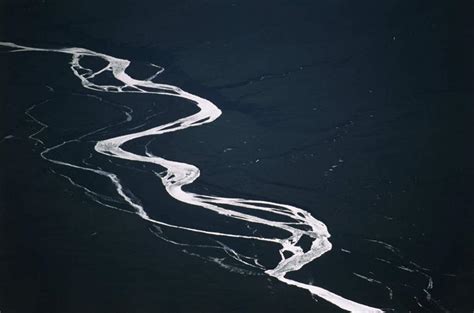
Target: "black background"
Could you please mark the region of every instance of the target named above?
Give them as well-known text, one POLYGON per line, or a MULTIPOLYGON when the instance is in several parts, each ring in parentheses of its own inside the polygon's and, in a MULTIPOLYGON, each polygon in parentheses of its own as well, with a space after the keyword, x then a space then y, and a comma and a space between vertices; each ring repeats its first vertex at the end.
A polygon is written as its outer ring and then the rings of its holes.
MULTIPOLYGON (((394 308, 396 312, 438 312, 473 312, 474 252, 472 199, 473 159, 472 1, 217 1, 12 1, 0 0, 0 40, 36 47, 82 47, 145 64, 151 62, 166 67, 165 81, 212 100, 225 114, 213 124, 157 141, 166 157, 191 161, 202 169, 200 184, 224 196, 229 194, 296 204, 327 224, 334 244, 333 254, 321 257, 312 271, 314 282, 362 303, 394 308), (391 301, 382 300, 379 291, 367 291, 362 280, 352 286, 353 272, 364 274, 372 269, 369 261, 385 252, 370 245, 366 239, 381 240, 397 246, 406 262, 412 261, 427 268, 434 279, 433 297, 439 305, 427 304, 425 310, 413 303, 413 295, 423 299, 421 290, 402 292, 391 301), (341 247, 354 252, 349 256, 340 252, 341 247)), ((244 276, 225 271, 214 264, 183 254, 179 249, 154 238, 140 219, 100 207, 49 170, 52 165, 38 157, 41 150, 27 137, 39 128, 24 116, 25 109, 49 95, 45 85, 53 86, 61 97, 80 89, 79 83, 70 76, 65 56, 32 54, 1 55, 1 90, 0 137, 15 136, 0 143, 1 160, 0 195, 0 309, 2 313, 20 312, 338 312, 337 308, 322 301, 316 302, 306 293, 260 276, 244 276)), ((402 284, 405 276, 380 272, 376 279, 393 284, 402 284)), ((64 111, 38 111, 47 120, 71 115, 66 104, 64 111)), ((172 211, 177 204, 164 195, 160 206, 172 211)), ((58 129, 48 140, 60 140, 58 129)))

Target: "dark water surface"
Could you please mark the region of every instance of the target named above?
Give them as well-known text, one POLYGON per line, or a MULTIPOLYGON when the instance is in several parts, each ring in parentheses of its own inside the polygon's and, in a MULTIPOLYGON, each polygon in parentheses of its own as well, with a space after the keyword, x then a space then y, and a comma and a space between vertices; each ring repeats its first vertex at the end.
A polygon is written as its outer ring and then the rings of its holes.
MULTIPOLYGON (((186 190, 202 194, 263 200, 299 206, 327 225, 333 249, 288 277, 324 288, 348 299, 392 312, 474 312, 473 156, 473 2, 411 1, 152 1, 50 1, 0 0, 0 41, 41 48, 81 47, 132 61, 128 74, 142 80, 156 72, 150 62, 166 68, 157 81, 180 87, 215 103, 224 113, 213 123, 153 138, 141 138, 126 144, 126 149, 143 154, 146 146, 158 156, 199 166, 202 176, 186 190)), ((278 237, 279 231, 225 218, 171 198, 153 173, 158 168, 99 155, 93 150, 96 141, 163 124, 198 111, 190 102, 165 96, 103 93, 84 89, 69 68, 70 55, 34 52, 6 53, 9 49, 0 46, 0 309, 1 313, 120 313, 343 312, 338 307, 299 288, 292 287, 209 249, 178 246, 154 236, 154 226, 135 215, 104 207, 67 179, 107 196, 110 204, 120 199, 113 185, 104 177, 47 162, 39 155, 44 149, 104 127, 109 127, 53 153, 51 157, 77 164, 89 164, 116 173, 152 218, 191 227, 278 237), (38 121, 49 126, 35 136, 30 137, 43 127, 38 121), (127 113, 134 117, 127 123, 127 113)), ((276 246, 229 238, 225 244, 244 254, 258 255, 266 267, 275 266, 279 259, 276 246)), ((194 245, 210 244, 221 238, 163 228, 166 239, 194 245)), ((101 68, 99 60, 84 59, 91 68, 101 68)), ((110 83, 114 78, 103 76, 100 83, 110 83)))

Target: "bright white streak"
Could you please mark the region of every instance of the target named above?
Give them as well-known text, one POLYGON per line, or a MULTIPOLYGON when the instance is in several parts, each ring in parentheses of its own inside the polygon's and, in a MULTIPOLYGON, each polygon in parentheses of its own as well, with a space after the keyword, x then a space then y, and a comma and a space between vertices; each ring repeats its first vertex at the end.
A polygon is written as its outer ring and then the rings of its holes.
POLYGON ((192 165, 165 159, 150 154, 140 155, 123 150, 120 146, 134 139, 163 134, 201 125, 212 122, 223 113, 210 101, 171 85, 156 83, 152 81, 164 69, 159 66, 156 74, 145 80, 138 80, 131 77, 125 72, 131 61, 114 57, 82 48, 45 49, 28 47, 6 42, 0 42, 1 46, 15 48, 9 52, 25 52, 30 51, 63 53, 72 55, 71 68, 75 76, 79 78, 84 88, 101 92, 124 93, 135 93, 164 95, 182 98, 194 102, 199 109, 199 112, 172 122, 145 130, 96 142, 95 150, 101 154, 127 160, 155 164, 166 168, 165 175, 159 175, 167 192, 178 201, 201 207, 232 218, 273 227, 290 232, 289 236, 284 239, 248 236, 215 232, 174 225, 151 219, 142 206, 126 195, 118 177, 114 174, 47 158, 47 153, 64 145, 65 143, 48 148, 41 153, 42 157, 54 163, 92 172, 109 178, 114 185, 118 194, 131 206, 135 209, 137 214, 145 220, 161 225, 205 234, 271 242, 280 244, 281 261, 275 268, 266 270, 265 273, 289 285, 304 289, 315 295, 328 301, 345 310, 353 312, 383 312, 382 310, 351 301, 322 288, 292 280, 285 277, 288 272, 296 271, 331 249, 331 244, 328 239, 330 235, 325 225, 300 208, 271 202, 233 198, 213 197, 182 191, 183 187, 195 181, 200 175, 199 169, 192 165), (269 212, 292 218, 297 223, 289 223, 274 221, 222 207, 219 204, 269 212), (95 72, 81 66, 80 61, 83 56, 95 57, 105 60, 108 64, 100 70, 95 72), (122 85, 96 85, 91 79, 109 70, 122 85), (297 243, 304 234, 313 239, 311 249, 305 252, 297 243), (291 226, 296 224, 309 226, 311 230, 304 230, 291 226), (291 256, 285 258, 283 251, 291 252, 291 256))

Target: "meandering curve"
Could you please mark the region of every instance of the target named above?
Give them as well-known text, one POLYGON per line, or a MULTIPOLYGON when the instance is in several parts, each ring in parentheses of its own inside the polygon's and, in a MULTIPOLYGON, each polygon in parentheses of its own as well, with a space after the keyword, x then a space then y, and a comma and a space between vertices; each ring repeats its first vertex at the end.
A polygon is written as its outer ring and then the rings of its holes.
MULTIPOLYGON (((106 171, 53 159, 48 156, 50 152, 63 146, 66 142, 45 149, 40 155, 45 159, 56 164, 91 172, 108 178, 114 186, 119 196, 130 205, 141 218, 157 225, 215 236, 238 238, 270 242, 280 245, 279 251, 281 259, 275 268, 265 268, 254 259, 254 264, 268 275, 286 284, 303 289, 334 304, 342 309, 353 312, 383 312, 382 310, 352 301, 320 287, 299 282, 286 277, 287 273, 297 271, 331 249, 330 236, 326 226, 303 209, 288 205, 265 201, 209 196, 184 191, 183 187, 194 182, 200 175, 199 169, 193 165, 165 159, 148 152, 142 155, 133 153, 124 149, 122 145, 135 139, 169 133, 212 122, 223 113, 210 101, 171 85, 158 83, 153 81, 164 69, 158 66, 156 74, 146 80, 139 80, 129 76, 126 71, 131 61, 114 57, 82 48, 71 48, 51 49, 28 47, 9 42, 0 42, 0 46, 10 48, 9 52, 52 52, 72 55, 70 67, 74 75, 80 80, 83 87, 97 92, 114 93, 134 93, 162 95, 186 99, 195 103, 199 110, 197 113, 179 119, 175 121, 140 131, 99 141, 95 145, 96 152, 110 157, 156 165, 166 169, 162 172, 157 174, 169 195, 179 201, 206 209, 233 219, 273 227, 287 232, 288 236, 284 238, 263 237, 234 234, 194 228, 166 223, 149 217, 144 207, 125 193, 118 175, 106 171), (108 64, 96 72, 80 64, 83 57, 100 58, 108 64), (237 208, 245 208, 246 212, 261 211, 283 216, 292 222, 283 222, 260 217, 237 210, 237 208), (103 85, 94 83, 94 78, 105 72, 110 72, 117 81, 117 85, 103 85), (305 251, 297 244, 303 235, 312 239, 310 250, 305 251)), ((244 265, 249 265, 248 261, 238 258, 244 265)), ((94 192, 87 189, 88 194, 94 192)))

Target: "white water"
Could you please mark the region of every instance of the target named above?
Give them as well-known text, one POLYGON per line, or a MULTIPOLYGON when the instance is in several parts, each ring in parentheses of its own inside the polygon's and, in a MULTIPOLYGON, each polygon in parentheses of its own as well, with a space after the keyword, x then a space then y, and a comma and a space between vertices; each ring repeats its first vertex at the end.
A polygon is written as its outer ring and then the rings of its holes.
MULTIPOLYGON (((166 223, 150 218, 143 206, 127 196, 119 179, 115 174, 104 171, 52 159, 48 157, 48 153, 76 139, 45 149, 40 155, 45 159, 56 164, 91 172, 106 177, 111 181, 120 197, 130 205, 141 218, 157 225, 220 237, 229 237, 270 242, 281 245, 279 251, 281 259, 275 268, 263 269, 266 274, 288 285, 304 289, 314 295, 324 299, 345 310, 352 312, 383 312, 382 310, 352 301, 322 288, 286 278, 287 273, 297 271, 331 249, 330 235, 325 225, 307 212, 294 206, 265 201, 218 197, 197 194, 184 191, 183 187, 192 183, 199 177, 200 171, 196 166, 159 157, 147 152, 143 156, 122 149, 123 145, 132 140, 149 136, 155 136, 209 123, 218 118, 222 112, 210 101, 185 91, 175 86, 153 82, 154 78, 164 70, 159 66, 155 75, 145 80, 138 80, 131 77, 125 72, 131 61, 80 48, 44 49, 23 46, 7 42, 0 42, 1 46, 12 48, 9 52, 51 52, 68 54, 72 56, 70 67, 75 76, 79 78, 84 88, 107 93, 139 93, 171 96, 190 100, 199 108, 199 112, 177 120, 145 130, 96 142, 95 151, 101 154, 116 158, 145 163, 156 164, 166 169, 163 173, 157 174, 169 195, 179 201, 205 209, 230 218, 272 227, 289 232, 285 239, 242 235, 188 227, 166 223), (290 218, 291 222, 275 221, 230 209, 225 209, 223 205, 273 213, 290 218), (105 67, 96 72, 82 66, 80 62, 83 56, 100 58, 108 63, 105 67), (117 85, 98 85, 93 82, 94 77, 109 71, 117 81, 117 85), (311 248, 305 252, 297 243, 304 234, 312 239, 311 248), (291 256, 284 256, 285 251, 290 252, 291 256), (300 229, 303 224, 310 230, 300 229)), ((226 251, 236 256, 241 255, 226 246, 226 251)), ((91 190, 81 187, 87 194, 94 194, 91 190)), ((79 139, 102 130, 102 129, 83 135, 79 139)), ((235 257, 244 264, 250 265, 240 257, 235 257)), ((39 139, 34 138, 37 132, 29 137, 41 143, 39 139)), ((44 129, 48 126, 38 121, 44 129)), ((260 265, 257 260, 253 260, 255 264, 260 265)), ((70 179, 71 183, 76 184, 70 179)))

